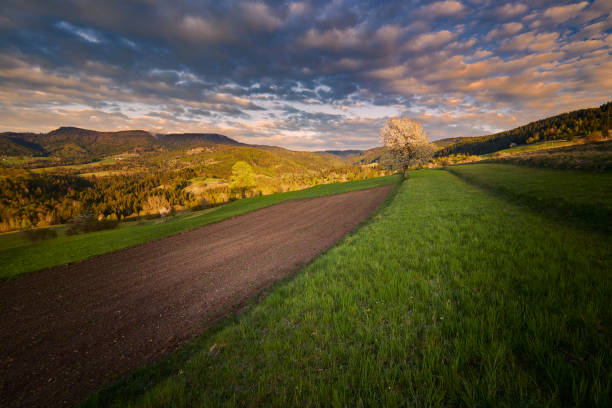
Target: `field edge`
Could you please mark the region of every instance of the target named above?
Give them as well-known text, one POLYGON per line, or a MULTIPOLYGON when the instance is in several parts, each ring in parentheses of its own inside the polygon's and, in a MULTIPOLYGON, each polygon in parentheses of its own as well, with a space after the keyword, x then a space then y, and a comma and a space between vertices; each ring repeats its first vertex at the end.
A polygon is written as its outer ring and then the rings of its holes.
POLYGON ((331 251, 344 243, 366 226, 377 220, 385 210, 394 200, 405 180, 398 178, 393 187, 387 194, 382 203, 364 220, 356 225, 350 232, 346 234, 331 247, 319 253, 307 263, 301 265, 285 277, 264 288, 258 293, 226 314, 217 317, 209 322, 203 322, 202 333, 195 338, 183 344, 177 349, 165 356, 130 373, 125 373, 116 380, 108 384, 89 396, 76 406, 83 408, 103 407, 111 406, 112 401, 119 395, 142 395, 169 377, 178 373, 181 367, 192 357, 201 351, 202 346, 216 333, 248 316, 255 306, 263 301, 278 289, 288 284, 302 274, 308 267, 331 251))

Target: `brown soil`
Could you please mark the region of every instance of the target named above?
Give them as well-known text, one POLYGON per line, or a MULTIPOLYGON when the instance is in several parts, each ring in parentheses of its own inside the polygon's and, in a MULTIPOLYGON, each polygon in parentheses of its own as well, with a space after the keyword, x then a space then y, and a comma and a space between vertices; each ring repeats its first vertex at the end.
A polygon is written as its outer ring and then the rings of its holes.
POLYGON ((74 405, 107 382, 169 352, 201 332, 204 324, 230 312, 274 282, 285 277, 319 253, 330 247, 363 220, 383 201, 391 186, 325 197, 290 201, 160 240, 28 275, 16 280, 0 283, 0 407, 74 405))

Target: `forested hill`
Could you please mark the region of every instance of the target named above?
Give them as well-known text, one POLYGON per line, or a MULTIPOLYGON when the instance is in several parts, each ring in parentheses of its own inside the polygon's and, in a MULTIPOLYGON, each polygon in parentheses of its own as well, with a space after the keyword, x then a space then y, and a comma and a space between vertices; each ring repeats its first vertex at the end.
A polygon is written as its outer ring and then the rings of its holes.
POLYGON ((463 140, 467 139, 471 139, 471 137, 450 137, 452 138, 448 138, 440 139, 432 141, 433 144, 439 148, 443 148, 448 146, 452 144, 455 144, 463 140))
POLYGON ((214 144, 235 145, 248 146, 248 144, 241 143, 224 135, 212 133, 183 133, 179 134, 159 134, 154 136, 167 145, 173 145, 181 147, 192 146, 198 145, 203 143, 206 144, 214 144))
POLYGON ((437 157, 446 156, 453 154, 469 154, 478 155, 490 153, 508 148, 512 144, 521 145, 538 141, 564 139, 572 139, 585 136, 598 131, 605 133, 609 131, 611 124, 612 101, 597 108, 582 109, 536 121, 514 129, 486 136, 463 138, 438 150, 436 154, 437 157))
POLYGON ((184 134, 167 134, 155 135, 142 130, 135 130, 111 132, 103 132, 72 127, 62 127, 45 134, 7 132, 0 134, 0 156, 27 156, 50 157, 60 160, 65 163, 77 163, 98 160, 106 156, 127 152, 139 152, 171 150, 192 148, 201 145, 245 145, 235 140, 219 134, 196 134, 192 133, 184 134))

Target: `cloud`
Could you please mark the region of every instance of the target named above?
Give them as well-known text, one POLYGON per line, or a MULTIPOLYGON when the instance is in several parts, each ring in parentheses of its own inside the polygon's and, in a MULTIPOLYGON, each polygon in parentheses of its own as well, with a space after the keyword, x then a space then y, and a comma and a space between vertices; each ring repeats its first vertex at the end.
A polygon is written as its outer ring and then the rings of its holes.
POLYGON ((538 52, 548 50, 552 50, 557 48, 557 40, 559 37, 559 33, 554 32, 548 33, 539 33, 532 31, 526 33, 520 34, 514 37, 503 40, 498 50, 506 52, 509 51, 522 51, 526 50, 538 52))
POLYGON ((183 38, 194 42, 212 43, 225 42, 235 38, 233 31, 223 23, 213 22, 198 16, 188 16, 183 17, 183 18, 179 26, 180 32, 183 38))
POLYGON ((103 42, 102 38, 95 30, 88 28, 81 28, 74 25, 65 21, 61 21, 55 25, 57 27, 67 31, 88 42, 97 44, 103 42))
POLYGON ((587 40, 583 41, 579 41, 567 43, 563 45, 562 49, 565 53, 569 55, 576 56, 583 55, 589 52, 606 47, 610 47, 610 43, 602 40, 587 40))
POLYGON ((374 36, 377 41, 382 44, 393 45, 404 35, 407 30, 403 27, 399 25, 393 24, 395 25, 385 25, 377 29, 374 36))
POLYGON ((0 16, 0 30, 6 30, 13 29, 16 27, 12 21, 11 20, 11 19, 6 16, 2 15, 4 16, 0 16))
POLYGON ((395 66, 389 67, 373 70, 369 72, 369 76, 378 79, 387 80, 391 80, 398 79, 404 76, 408 72, 408 68, 404 65, 395 66))
POLYGON ((521 3, 507 3, 497 9, 496 11, 498 15, 505 18, 514 17, 523 14, 528 10, 527 6, 521 3))
POLYGON ((430 19, 441 17, 455 16, 464 11, 465 7, 461 2, 453 0, 447 0, 445 1, 440 1, 429 4, 421 7, 418 11, 418 15, 427 18, 432 18, 430 19))
POLYGON ((406 49, 414 51, 422 51, 434 49, 438 48, 448 43, 456 37, 457 35, 447 30, 443 30, 437 32, 422 34, 407 42, 406 49))
POLYGON ((513 35, 519 32, 523 29, 524 25, 518 22, 513 22, 504 24, 499 28, 496 28, 492 30, 485 36, 485 40, 490 41, 496 38, 505 36, 509 35, 513 35))
POLYGON ((220 103, 228 105, 233 105, 249 110, 263 110, 263 108, 257 105, 251 101, 245 98, 238 97, 225 93, 213 93, 210 97, 206 98, 207 101, 220 103))
POLYGON ((612 28, 612 13, 610 13, 606 19, 598 21, 594 23, 583 26, 579 32, 574 36, 582 38, 589 38, 600 37, 604 35, 608 31, 612 28))
POLYGON ((246 2, 241 4, 241 9, 244 21, 249 25, 256 30, 267 31, 273 31, 282 25, 282 21, 272 10, 272 9, 262 2, 246 2))
POLYGON ((345 29, 333 29, 322 31, 315 29, 310 29, 303 37, 298 40, 298 44, 306 48, 312 48, 336 50, 359 48, 362 43, 362 32, 358 29, 354 27, 350 27, 345 29))
POLYGON ((310 9, 310 8, 309 4, 303 1, 299 2, 293 2, 289 4, 289 13, 294 16, 301 16, 307 13, 310 9))
POLYGON ((365 65, 364 61, 360 59, 350 58, 343 58, 331 63, 326 71, 329 72, 345 72, 358 71, 365 65))
POLYGON ((408 29, 395 24, 388 24, 373 30, 368 30, 364 25, 347 27, 343 29, 334 28, 326 30, 310 29, 302 36, 298 39, 297 43, 302 47, 336 51, 347 50, 357 50, 370 49, 373 47, 393 47, 403 36, 408 29))
POLYGON ((378 128, 385 118, 405 112, 421 117, 431 137, 481 134, 576 108, 598 105, 610 98, 611 4, 607 0, 558 5, 548 1, 501 4, 493 1, 381 2, 372 0, 226 1, 109 0, 102 2, 70 1, 70 7, 59 8, 45 0, 7 0, 0 22, 0 128, 7 130, 48 130, 63 124, 104 129, 137 128, 159 132, 192 131, 215 131, 247 141, 253 140, 309 149, 376 146, 378 128))
POLYGON ((548 9, 544 11, 543 16, 551 20, 556 23, 562 23, 567 21, 572 18, 576 17, 576 15, 590 3, 584 1, 583 2, 562 6, 555 6, 548 9))

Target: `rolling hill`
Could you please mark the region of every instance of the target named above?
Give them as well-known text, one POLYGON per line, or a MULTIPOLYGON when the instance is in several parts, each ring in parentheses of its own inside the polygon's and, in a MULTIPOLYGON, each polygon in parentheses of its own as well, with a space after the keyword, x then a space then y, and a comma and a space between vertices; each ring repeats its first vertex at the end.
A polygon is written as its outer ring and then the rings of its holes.
POLYGON ((141 130, 133 130, 110 132, 104 132, 72 127, 61 127, 48 133, 22 133, 8 132, 0 134, 0 156, 17 156, 50 157, 58 160, 65 164, 74 164, 90 162, 115 154, 130 152, 136 153, 187 149, 199 146, 208 145, 218 145, 249 146, 228 137, 218 134, 203 133, 169 134, 154 134, 141 130))
POLYGON ((224 174, 229 173, 229 168, 224 168, 239 160, 244 160, 261 169, 268 168, 268 172, 274 175, 285 172, 303 173, 313 169, 328 169, 354 164, 368 164, 369 151, 356 150, 311 152, 290 150, 275 146, 245 144, 223 135, 212 133, 192 133, 154 134, 141 130, 133 130, 113 132, 103 132, 72 127, 62 127, 48 133, 41 134, 8 132, 0 134, 0 157, 4 157, 3 164, 7 166, 33 168, 41 167, 92 164, 116 155, 125 154, 134 154, 144 157, 148 161, 168 161, 168 160, 193 162, 203 158, 209 163, 218 163, 217 169, 224 174))
MULTIPOLYGON (((19 136, 23 134, 9 133, 0 134, 0 151, 2 155, 9 156, 38 156, 44 154, 44 149, 40 146, 34 143, 30 142, 24 137, 19 136)), ((22 135, 28 135, 27 133, 22 135)))
POLYGON ((167 146, 173 146, 181 148, 188 146, 197 146, 203 144, 221 144, 225 145, 248 146, 247 144, 241 143, 224 135, 212 133, 184 133, 180 134, 157 134, 153 136, 167 146))
POLYGON ((0 142, 0 156, 13 156, 24 155, 50 157, 58 159, 65 163, 81 163, 100 159, 105 156, 130 151, 150 151, 160 147, 160 142, 149 133, 141 130, 136 130, 113 132, 102 132, 72 127, 61 127, 48 133, 43 134, 27 133, 17 133, 9 132, 0 134, 0 138, 4 143, 0 142))
POLYGON ((459 142, 463 140, 471 139, 471 137, 452 137, 450 138, 445 138, 432 141, 433 144, 439 148, 443 148, 448 146, 459 142))

